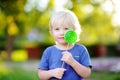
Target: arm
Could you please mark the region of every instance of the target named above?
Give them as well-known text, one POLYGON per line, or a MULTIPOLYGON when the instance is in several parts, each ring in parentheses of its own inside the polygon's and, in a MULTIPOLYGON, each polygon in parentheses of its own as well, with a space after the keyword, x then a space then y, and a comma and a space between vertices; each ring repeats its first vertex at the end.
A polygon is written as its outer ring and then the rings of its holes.
POLYGON ((73 60, 70 64, 71 66, 78 74, 79 75, 84 78, 88 78, 91 72, 91 71, 90 67, 87 67, 82 65, 75 60, 73 60))
POLYGON ((76 72, 77 74, 84 78, 88 78, 91 72, 91 71, 90 67, 88 67, 84 66, 75 60, 70 53, 66 51, 67 52, 63 52, 63 56, 61 60, 65 62, 71 66, 76 72))
POLYGON ((38 75, 41 80, 47 80, 51 78, 52 76, 52 74, 50 74, 50 71, 47 71, 39 69, 38 71, 38 75))
POLYGON ((61 79, 64 73, 65 69, 63 68, 57 68, 55 69, 49 70, 45 70, 39 69, 38 71, 38 75, 41 80, 47 80, 53 77, 55 77, 59 79, 61 79))

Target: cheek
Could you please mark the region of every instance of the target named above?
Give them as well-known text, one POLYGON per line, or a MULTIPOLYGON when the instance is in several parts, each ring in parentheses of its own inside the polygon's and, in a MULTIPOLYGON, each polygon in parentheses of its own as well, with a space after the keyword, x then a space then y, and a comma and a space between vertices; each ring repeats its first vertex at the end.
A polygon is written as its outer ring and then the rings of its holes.
POLYGON ((57 37, 57 33, 53 32, 52 33, 51 35, 55 38, 57 37))
POLYGON ((52 34, 52 35, 57 36, 58 35, 58 31, 54 31, 53 29, 52 34))

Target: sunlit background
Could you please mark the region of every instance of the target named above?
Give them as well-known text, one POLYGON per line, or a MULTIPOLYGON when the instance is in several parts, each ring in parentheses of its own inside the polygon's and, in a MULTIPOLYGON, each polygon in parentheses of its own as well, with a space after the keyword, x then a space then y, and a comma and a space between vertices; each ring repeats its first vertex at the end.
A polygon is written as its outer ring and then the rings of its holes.
POLYGON ((33 79, 35 80, 39 80, 36 71, 37 67, 36 67, 40 59, 45 48, 49 46, 54 44, 54 41, 52 37, 49 33, 49 22, 50 18, 54 13, 55 12, 66 8, 74 12, 77 16, 79 20, 82 30, 82 32, 80 36, 80 40, 77 44, 82 44, 86 46, 90 54, 93 65, 93 71, 98 71, 98 73, 93 72, 92 76, 89 78, 97 80, 101 76, 97 76, 103 72, 103 78, 102 80, 119 80, 120 78, 116 75, 120 75, 120 62, 118 62, 120 57, 120 4, 120 0, 0 0, 0 75, 4 76, 0 78, 0 80, 13 80, 17 79, 18 80, 23 80, 14 73, 14 69, 16 71, 21 75, 23 74, 24 78, 30 75, 24 75, 29 73, 30 72, 24 74, 20 71, 24 71, 24 68, 28 70, 30 66, 30 69, 34 71, 30 73, 35 75, 25 79, 25 80, 29 80, 33 79), (115 73, 114 78, 107 78, 107 76, 112 73, 110 72, 115 73), (8 66, 9 65, 12 67, 8 68, 8 66), (20 70, 16 69, 20 67, 20 70), (8 76, 12 76, 13 77, 8 77, 8 76))

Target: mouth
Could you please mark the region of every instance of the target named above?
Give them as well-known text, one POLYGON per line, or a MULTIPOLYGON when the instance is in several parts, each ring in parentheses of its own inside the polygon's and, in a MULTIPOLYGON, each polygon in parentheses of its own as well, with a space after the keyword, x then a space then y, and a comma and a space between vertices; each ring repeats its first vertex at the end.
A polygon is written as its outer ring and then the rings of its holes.
POLYGON ((64 39, 64 37, 58 37, 58 39, 64 39))

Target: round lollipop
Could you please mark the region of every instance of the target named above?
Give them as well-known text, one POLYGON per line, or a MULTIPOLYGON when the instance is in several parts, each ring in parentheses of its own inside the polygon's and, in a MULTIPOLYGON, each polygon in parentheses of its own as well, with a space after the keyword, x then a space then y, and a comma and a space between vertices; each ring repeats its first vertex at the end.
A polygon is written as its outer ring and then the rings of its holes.
POLYGON ((75 42, 76 42, 77 38, 77 36, 76 32, 72 30, 68 30, 65 34, 64 37, 65 41, 69 44, 71 44, 75 42))

